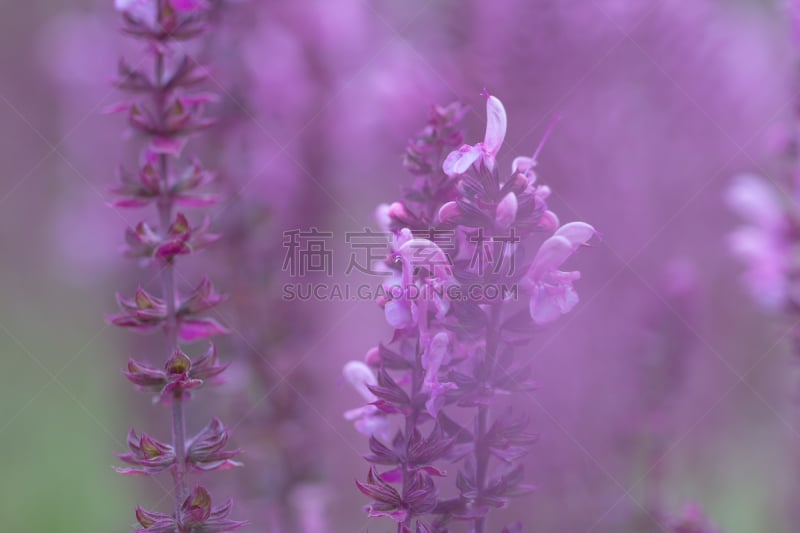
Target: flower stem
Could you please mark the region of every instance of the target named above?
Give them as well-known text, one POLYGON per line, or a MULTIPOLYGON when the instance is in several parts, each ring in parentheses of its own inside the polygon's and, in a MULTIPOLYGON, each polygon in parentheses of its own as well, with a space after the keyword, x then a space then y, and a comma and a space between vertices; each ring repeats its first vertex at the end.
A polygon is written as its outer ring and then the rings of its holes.
MULTIPOLYGON (((486 404, 478 407, 478 412, 475 419, 475 446, 477 503, 481 505, 487 481, 490 453, 486 441, 486 437, 489 427, 490 406, 486 404)), ((499 304, 492 304, 490 311, 490 318, 487 329, 485 359, 484 363, 486 367, 488 376, 493 376, 498 346, 498 331, 501 309, 499 304)), ((487 518, 485 516, 475 518, 473 525, 473 533, 485 533, 487 529, 487 518)))
MULTIPOLYGON (((417 345, 415 363, 411 373, 411 399, 415 398, 419 393, 421 388, 422 368, 422 353, 426 348, 423 346, 425 335, 421 334, 417 345)), ((408 457, 412 437, 416 429, 419 411, 417 407, 413 406, 410 414, 406 417, 405 424, 405 438, 406 457, 408 457)), ((408 496, 410 479, 412 472, 407 463, 403 464, 403 479, 402 494, 404 500, 408 496)), ((410 513, 404 524, 410 527, 412 517, 410 513)), ((398 533, 401 533, 403 524, 398 523, 398 533)))
MULTIPOLYGON (((175 517, 179 516, 182 504, 187 495, 185 446, 186 436, 183 397, 177 392, 172 403, 172 439, 176 462, 173 470, 175 502, 175 517)), ((170 258, 162 268, 161 275, 163 295, 166 305, 165 333, 167 344, 167 359, 171 358, 178 349, 178 331, 174 263, 170 258)), ((161 232, 163 236, 167 237, 173 214, 173 201, 170 190, 169 169, 169 161, 167 155, 161 153, 158 157, 159 172, 161 184, 161 196, 157 204, 161 232)), ((155 73, 156 89, 154 96, 156 108, 161 116, 161 125, 165 122, 167 91, 164 85, 164 53, 160 48, 156 53, 155 73)), ((159 19, 163 11, 163 0, 158 0, 157 5, 159 19)))

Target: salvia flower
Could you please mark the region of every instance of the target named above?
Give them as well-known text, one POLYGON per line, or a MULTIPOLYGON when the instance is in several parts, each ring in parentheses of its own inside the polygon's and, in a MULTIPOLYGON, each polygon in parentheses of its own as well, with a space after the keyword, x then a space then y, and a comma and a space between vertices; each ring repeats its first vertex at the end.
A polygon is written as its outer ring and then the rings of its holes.
POLYGON ((150 475, 157 474, 171 468, 175 461, 175 454, 172 446, 158 441, 146 434, 137 437, 135 430, 131 429, 128 436, 128 444, 130 452, 123 454, 118 454, 119 458, 126 463, 134 466, 134 468, 114 468, 117 472, 128 475, 150 475))
POLYGON ((366 482, 355 481, 360 491, 374 500, 368 508, 369 517, 389 517, 399 523, 406 522, 409 517, 423 515, 432 511, 437 503, 437 493, 433 482, 428 474, 421 470, 413 472, 410 477, 405 494, 401 494, 391 485, 380 478, 373 467, 368 473, 366 482))
POLYGON ((494 169, 496 156, 500 149, 506 136, 507 122, 507 117, 505 109, 502 103, 497 97, 489 95, 486 104, 487 123, 485 133, 484 140, 474 145, 464 145, 449 154, 443 164, 444 172, 449 176, 465 174, 474 163, 482 163, 490 170, 494 169))
MULTIPOLYGON (((550 189, 539 181, 534 169, 541 144, 532 157, 516 157, 509 175, 503 175, 497 160, 506 134, 507 114, 500 99, 487 94, 487 122, 484 140, 473 145, 460 143, 459 125, 464 107, 457 104, 435 109, 431 121, 409 145, 405 165, 416 177, 400 200, 380 206, 375 213, 381 228, 393 234, 391 252, 376 268, 386 274, 379 302, 394 333, 391 342, 368 351, 366 362, 347 363, 344 374, 368 404, 344 415, 360 424, 359 430, 370 435, 368 461, 371 466, 365 482, 357 482, 359 490, 373 500, 367 509, 371 517, 390 517, 398 523, 397 531, 447 532, 451 521, 471 521, 473 533, 486 533, 490 510, 507 505, 510 499, 530 493, 535 487, 525 481, 521 462, 536 441, 526 418, 507 412, 492 416, 489 410, 501 396, 533 390, 529 364, 515 360, 515 349, 530 341, 538 326, 550 323, 571 310, 579 300, 573 284, 581 274, 562 270, 564 263, 595 235, 594 227, 581 221, 560 225, 557 215, 546 207, 550 189), (455 494, 442 498, 438 480, 448 475, 446 465, 455 465, 455 494), (517 309, 516 286, 530 293, 527 309, 517 309), (462 425, 464 410, 474 418, 472 424, 462 425), (371 430, 380 419, 381 433, 371 430), (398 427, 389 440, 389 427, 398 427)), ((503 531, 520 531, 521 525, 503 531)))
POLYGON ((117 296, 121 312, 109 318, 110 323, 142 333, 161 331, 165 336, 164 365, 159 368, 131 359, 123 375, 137 387, 155 393, 159 403, 169 406, 172 414, 172 443, 162 443, 146 434, 138 435, 131 429, 128 440, 129 452, 118 456, 132 468, 118 468, 119 472, 132 475, 155 475, 169 469, 174 483, 175 498, 172 514, 136 508, 139 533, 222 533, 242 528, 246 523, 229 519, 232 502, 214 508, 208 491, 200 485, 189 492, 185 478, 190 469, 199 472, 226 470, 241 464, 234 460, 240 451, 226 449, 230 433, 216 417, 193 437, 186 439, 185 405, 192 391, 218 380, 227 367, 219 363, 213 344, 206 353, 192 360, 181 348, 181 344, 227 333, 226 328, 205 314, 226 300, 206 277, 187 295, 176 288, 175 266, 179 257, 199 251, 218 240, 220 236, 210 232, 208 216, 199 224, 192 224, 186 214, 175 211, 178 206, 200 208, 213 204, 216 196, 200 191, 213 177, 197 160, 185 165, 182 158, 190 137, 215 123, 203 113, 215 96, 198 91, 196 87, 208 74, 177 43, 199 36, 206 29, 209 4, 204 0, 116 0, 115 7, 124 14, 123 32, 146 41, 149 60, 141 62, 153 71, 120 60, 116 85, 131 95, 130 100, 114 106, 111 111, 127 112, 129 126, 145 144, 136 172, 119 169, 119 183, 111 191, 120 198, 114 205, 128 208, 155 207, 158 224, 143 220, 126 232, 123 254, 159 270, 162 291, 159 297, 140 287, 132 297, 117 296))
POLYGON ((196 469, 202 471, 225 470, 243 465, 233 459, 241 452, 238 450, 225 450, 230 434, 219 419, 215 418, 196 435, 187 442, 187 461, 196 469))
MULTIPOLYGON (((196 316, 213 308, 225 300, 225 296, 216 292, 209 279, 204 278, 198 286, 178 304, 176 315, 179 337, 187 343, 229 333, 228 329, 211 317, 196 316)), ((123 312, 109 318, 110 322, 115 325, 132 329, 142 333, 149 333, 165 326, 168 318, 168 309, 165 301, 139 288, 131 299, 118 295, 117 300, 123 312)))
POLYGON ((377 378, 371 369, 364 363, 357 361, 351 361, 344 366, 343 376, 355 389, 367 404, 362 407, 349 410, 344 415, 347 420, 352 421, 359 432, 368 436, 377 436, 384 439, 388 437, 390 428, 387 418, 374 404, 378 399, 370 388, 377 385, 377 378))
POLYGON ((581 278, 579 272, 564 272, 559 270, 562 264, 581 246, 590 240, 595 232, 593 227, 583 222, 572 222, 561 227, 541 245, 524 279, 531 292, 530 313, 534 322, 538 324, 546 324, 569 312, 579 301, 578 295, 573 286, 573 282, 581 278))
POLYGON ((197 190, 213 181, 214 175, 203 168, 199 162, 195 161, 191 163, 177 176, 170 175, 166 180, 161 179, 158 168, 159 153, 151 150, 146 150, 143 155, 140 168, 135 174, 120 166, 117 171, 119 182, 109 190, 121 199, 112 203, 113 207, 134 208, 144 207, 156 201, 167 193, 176 206, 188 208, 200 208, 212 205, 218 201, 218 195, 211 193, 200 192, 197 190))
POLYGON ((157 397, 160 401, 168 403, 173 396, 186 396, 189 390, 199 387, 206 381, 212 380, 224 372, 228 365, 219 364, 215 347, 212 343, 206 354, 193 361, 184 353, 178 349, 167 361, 163 370, 154 368, 146 364, 130 359, 124 375, 133 383, 143 389, 150 389, 158 393, 157 397))
POLYGON ((797 226, 796 219, 782 201, 776 190, 762 178, 752 175, 742 175, 735 178, 728 190, 725 198, 730 208, 743 218, 746 224, 735 230, 729 237, 729 245, 732 253, 742 260, 747 267, 744 279, 754 299, 766 309, 780 310, 792 301, 791 275, 792 269, 791 259, 793 249, 796 245, 797 226))
POLYGON ((136 529, 136 533, 222 533, 236 530, 245 526, 247 522, 235 521, 228 518, 232 508, 232 502, 228 501, 224 505, 213 507, 211 497, 205 488, 198 486, 192 490, 183 503, 177 517, 163 513, 147 511, 138 506, 136 513, 136 517, 141 527, 136 529))

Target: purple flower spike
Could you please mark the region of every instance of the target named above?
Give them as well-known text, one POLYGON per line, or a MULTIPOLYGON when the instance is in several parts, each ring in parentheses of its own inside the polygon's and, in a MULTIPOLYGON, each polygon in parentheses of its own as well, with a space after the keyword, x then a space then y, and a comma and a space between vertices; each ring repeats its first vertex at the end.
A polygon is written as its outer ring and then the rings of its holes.
MULTIPOLYGON (((389 517, 399 523, 396 531, 446 533, 452 521, 467 521, 473 533, 487 533, 491 511, 532 492, 536 488, 524 479, 522 463, 538 437, 527 429, 528 420, 508 412, 491 413, 499 397, 534 390, 529 364, 516 358, 518 348, 531 340, 539 327, 553 322, 579 303, 573 284, 581 273, 561 271, 562 265, 595 235, 594 227, 581 221, 561 225, 558 216, 546 206, 551 192, 534 171, 544 140, 531 157, 515 157, 509 174, 503 174, 497 161, 506 135, 508 118, 501 100, 486 93, 487 122, 483 141, 463 145, 459 124, 464 115, 460 104, 435 109, 429 124, 409 144, 405 165, 416 177, 401 200, 380 206, 375 212, 380 226, 393 234, 391 253, 377 268, 387 274, 379 302, 394 333, 391 342, 369 351, 366 363, 350 362, 344 373, 368 404, 345 414, 360 431, 370 436, 367 460, 372 466, 365 482, 356 482, 360 491, 374 500, 367 509, 370 517, 389 517), (440 500, 438 482, 455 469, 455 477, 442 486, 455 486, 456 493, 440 500), (511 295, 520 287, 531 295, 525 309, 511 295), (456 422, 471 415, 472 424, 456 422), (391 440, 387 436, 391 427, 397 427, 391 440)), ((502 531, 521 531, 521 524, 502 531)))
POLYGON ((162 283, 159 297, 139 287, 132 297, 117 296, 120 312, 108 318, 112 324, 143 333, 164 332, 164 365, 160 368, 130 359, 123 375, 137 387, 153 393, 159 404, 170 406, 172 443, 162 443, 146 434, 128 433, 129 452, 118 456, 131 467, 116 469, 126 475, 152 475, 170 470, 175 494, 172 514, 137 508, 138 533, 220 533, 240 529, 246 523, 229 519, 232 502, 214 508, 209 493, 200 486, 188 491, 186 476, 190 469, 201 473, 227 470, 242 464, 234 460, 241 452, 225 449, 231 435, 216 417, 193 437, 187 439, 185 410, 192 393, 203 385, 217 383, 228 366, 220 363, 214 346, 193 361, 181 348, 181 344, 228 333, 225 327, 205 314, 226 300, 205 276, 189 294, 178 290, 174 268, 179 258, 196 252, 216 242, 221 236, 210 231, 210 219, 207 215, 196 225, 177 207, 202 208, 212 205, 218 197, 202 190, 214 177, 198 160, 184 158, 191 137, 216 123, 205 116, 206 105, 217 97, 197 89, 208 77, 208 71, 189 56, 182 42, 199 36, 208 29, 209 3, 204 0, 115 0, 115 6, 123 15, 123 32, 146 42, 150 58, 135 65, 123 59, 119 61, 115 86, 131 95, 129 101, 114 106, 110 111, 127 113, 129 127, 142 140, 143 148, 136 172, 119 167, 119 183, 111 189, 118 200, 112 205, 129 208, 155 207, 156 222, 143 220, 126 231, 123 255, 158 269, 162 283))

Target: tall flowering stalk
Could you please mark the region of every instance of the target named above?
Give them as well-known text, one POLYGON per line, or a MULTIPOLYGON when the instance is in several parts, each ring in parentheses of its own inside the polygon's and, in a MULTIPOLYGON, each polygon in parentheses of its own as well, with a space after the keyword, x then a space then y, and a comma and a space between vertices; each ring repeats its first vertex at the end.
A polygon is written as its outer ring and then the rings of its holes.
POLYGON ((573 284, 581 274, 559 270, 562 264, 593 237, 595 230, 583 221, 561 225, 556 215, 546 207, 550 189, 537 183, 535 168, 539 150, 531 157, 515 157, 507 174, 496 161, 506 133, 507 115, 499 99, 486 93, 487 126, 483 142, 463 146, 459 125, 466 110, 457 104, 435 109, 427 126, 408 146, 405 167, 417 176, 400 201, 378 208, 378 219, 392 238, 391 255, 375 269, 386 276, 380 303, 394 334, 391 341, 369 351, 364 362, 354 360, 346 365, 343 373, 367 403, 345 414, 369 440, 371 466, 365 481, 356 482, 359 489, 374 501, 367 507, 370 517, 389 517, 397 523, 397 532, 445 532, 452 521, 467 521, 474 533, 488 532, 489 510, 507 505, 509 498, 526 494, 535 488, 524 480, 522 462, 537 437, 527 429, 527 419, 509 409, 495 412, 501 397, 533 390, 528 363, 514 353, 530 341, 537 327, 550 323, 571 310, 579 300, 573 284), (456 495, 444 497, 436 480, 446 476, 445 464, 457 463, 456 495), (527 302, 518 302, 521 291, 527 302))
POLYGON ((657 529, 674 533, 718 533, 717 529, 706 519, 701 507, 696 504, 688 504, 677 514, 668 511, 665 490, 666 475, 669 468, 667 457, 669 438, 675 432, 669 420, 675 401, 683 393, 692 363, 690 356, 695 339, 691 324, 696 321, 698 302, 698 283, 696 271, 692 263, 674 259, 665 266, 659 292, 664 295, 657 305, 643 310, 643 336, 634 351, 637 367, 635 399, 637 414, 631 427, 636 433, 635 443, 641 457, 640 467, 645 471, 641 480, 643 496, 641 507, 634 508, 630 527, 631 531, 647 531, 657 529))
POLYGON ((140 287, 132 297, 117 297, 122 311, 109 319, 113 324, 141 332, 163 331, 165 362, 161 368, 131 359, 124 374, 138 388, 156 393, 156 401, 170 407, 172 416, 172 442, 164 443, 147 434, 130 430, 128 441, 130 452, 118 456, 130 467, 116 469, 124 474, 153 476, 167 470, 172 474, 174 489, 174 510, 170 514, 136 508, 137 532, 223 532, 237 530, 246 523, 228 519, 233 502, 214 507, 207 489, 199 485, 190 489, 186 478, 190 471, 207 472, 235 467, 238 451, 225 449, 230 434, 216 417, 191 438, 186 436, 185 409, 191 391, 218 378, 227 366, 219 363, 213 343, 205 354, 193 359, 181 350, 181 343, 199 340, 226 333, 224 326, 202 314, 224 300, 206 277, 188 294, 182 295, 176 290, 176 257, 193 253, 216 241, 219 236, 209 232, 207 219, 195 226, 177 207, 201 208, 214 204, 214 196, 199 191, 213 176, 197 161, 185 162, 182 154, 190 136, 214 124, 202 111, 213 96, 195 91, 208 74, 184 52, 187 43, 207 30, 207 5, 204 0, 116 0, 116 7, 123 13, 123 32, 146 43, 147 60, 135 65, 121 60, 116 85, 132 94, 131 100, 114 108, 127 113, 131 130, 146 141, 137 171, 119 170, 120 182, 112 191, 120 197, 115 206, 131 208, 154 206, 159 220, 155 226, 143 221, 126 232, 124 254, 157 268, 161 281, 160 298, 140 287))
MULTIPOLYGON (((744 174, 735 177, 726 192, 725 199, 730 209, 742 218, 744 223, 731 233, 728 240, 729 250, 746 266, 742 282, 756 304, 764 310, 795 322, 791 332, 793 344, 793 355, 800 358, 800 328, 796 323, 800 318, 800 264, 797 259, 800 248, 800 128, 800 99, 795 104, 795 117, 781 151, 789 155, 790 166, 783 177, 784 185, 788 185, 786 192, 772 180, 755 174, 744 174)), ((793 22, 795 48, 800 52, 800 0, 791 0, 787 3, 793 22)), ((800 488, 795 480, 795 487, 790 495, 791 503, 790 522, 795 523, 799 516, 795 505, 796 495, 800 488)), ((795 88, 800 87, 800 69, 796 69, 795 88)), ((795 464, 800 461, 800 457, 795 456, 795 464)))

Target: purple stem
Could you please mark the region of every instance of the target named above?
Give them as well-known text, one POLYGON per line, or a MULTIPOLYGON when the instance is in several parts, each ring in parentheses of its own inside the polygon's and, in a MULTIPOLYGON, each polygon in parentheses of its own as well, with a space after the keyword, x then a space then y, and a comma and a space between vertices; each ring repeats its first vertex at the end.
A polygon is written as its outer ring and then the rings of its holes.
MULTIPOLYGON (((487 480, 490 457, 489 449, 486 445, 486 436, 489 426, 489 405, 480 405, 475 420, 475 449, 477 494, 476 501, 481 505, 487 480)), ((495 303, 491 306, 490 315, 490 321, 487 327, 486 351, 485 355, 486 359, 485 363, 488 375, 493 376, 498 344, 498 329, 501 311, 500 304, 495 303)), ((472 533, 486 533, 488 520, 485 515, 474 520, 472 533)))
MULTIPOLYGON (((421 388, 422 366, 421 357, 422 353, 425 348, 422 344, 424 336, 421 333, 417 348, 415 364, 411 372, 411 398, 415 398, 419 393, 421 388)), ((407 457, 410 446, 412 436, 416 429, 419 411, 415 405, 410 414, 406 417, 405 424, 405 440, 406 455, 407 457)), ((406 463, 403 466, 403 476, 402 495, 405 500, 408 495, 411 472, 406 463)), ((403 525, 410 527, 412 518, 409 514, 404 524, 398 523, 396 532, 401 533, 403 529, 403 525)))
MULTIPOLYGON (((184 404, 180 393, 176 393, 172 403, 172 442, 176 457, 176 461, 173 470, 175 501, 175 517, 179 516, 182 504, 187 495, 185 445, 186 438, 184 404)), ((165 334, 167 342, 167 359, 171 358, 178 349, 178 328, 177 319, 174 262, 170 258, 161 270, 163 297, 166 303, 167 311, 165 326, 165 334)), ((159 158, 159 170, 161 182, 161 196, 158 203, 158 210, 161 231, 166 239, 173 215, 174 204, 169 185, 169 163, 167 155, 161 154, 159 158)), ((155 96, 156 106, 161 118, 162 126, 165 120, 166 90, 163 83, 164 71, 164 53, 160 48, 156 53, 156 80, 157 88, 155 96)), ((163 12, 163 0, 158 0, 157 5, 159 20, 163 12)))

